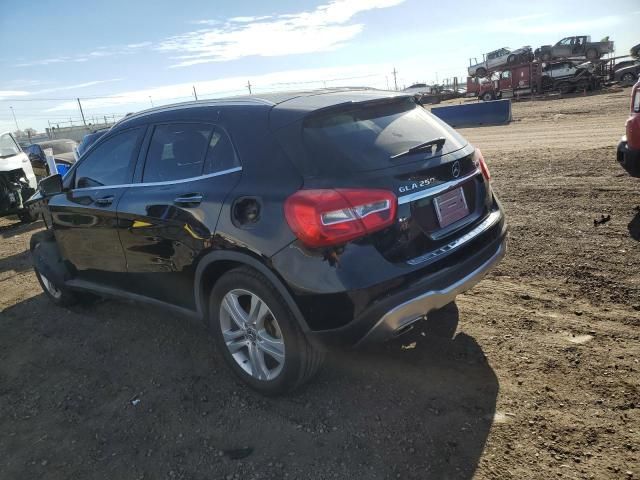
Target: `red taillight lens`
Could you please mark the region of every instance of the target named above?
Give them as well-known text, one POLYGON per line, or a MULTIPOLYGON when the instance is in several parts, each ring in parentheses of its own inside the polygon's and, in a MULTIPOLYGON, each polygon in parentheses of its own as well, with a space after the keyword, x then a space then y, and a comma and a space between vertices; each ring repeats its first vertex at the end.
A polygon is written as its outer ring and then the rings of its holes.
POLYGON ((301 190, 290 196, 285 203, 285 217, 294 234, 304 243, 311 247, 321 247, 343 243, 374 232, 393 224, 395 220, 397 205, 397 198, 392 192, 384 190, 356 189, 312 189, 301 190))
POLYGON ((473 160, 475 165, 480 167, 482 173, 486 180, 490 181, 491 177, 490 174, 489 169, 484 158, 480 149, 476 148, 474 154, 473 160))

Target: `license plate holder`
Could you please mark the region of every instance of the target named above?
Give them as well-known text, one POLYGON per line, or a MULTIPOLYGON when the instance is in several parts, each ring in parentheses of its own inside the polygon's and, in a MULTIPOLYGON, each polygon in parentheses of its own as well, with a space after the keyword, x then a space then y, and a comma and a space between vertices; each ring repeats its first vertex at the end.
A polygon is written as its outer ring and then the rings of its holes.
POLYGON ((433 201, 434 206, 440 227, 444 228, 469 215, 469 210, 464 193, 463 187, 458 187, 434 198, 433 201))

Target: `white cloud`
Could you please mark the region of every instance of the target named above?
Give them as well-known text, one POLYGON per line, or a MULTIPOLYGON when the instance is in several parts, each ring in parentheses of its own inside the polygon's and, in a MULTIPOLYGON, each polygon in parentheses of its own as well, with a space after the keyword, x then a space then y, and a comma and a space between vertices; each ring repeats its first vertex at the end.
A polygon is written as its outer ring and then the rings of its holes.
POLYGON ((176 52, 180 55, 174 57, 179 61, 172 67, 181 67, 204 63, 233 60, 249 56, 277 56, 335 50, 362 32, 364 25, 360 23, 350 23, 354 16, 365 11, 391 7, 401 4, 405 0, 334 0, 311 11, 263 17, 234 17, 224 24, 171 37, 160 43, 157 49, 164 52, 176 52))
POLYGON ((13 90, 0 90, 0 100, 5 100, 10 99, 14 97, 17 97, 29 95, 29 92, 25 91, 13 90))
MULTIPOLYGON (((348 66, 283 71, 249 77, 255 94, 268 91, 331 87, 342 85, 364 85, 385 88, 386 83, 385 72, 392 72, 392 64, 361 64, 348 66)), ((236 76, 207 81, 182 83, 117 93, 108 97, 82 100, 83 109, 87 111, 93 109, 109 109, 122 106, 136 106, 146 108, 149 104, 149 96, 156 105, 192 100, 192 87, 195 85, 199 98, 218 98, 226 96, 247 94, 247 76, 236 76)), ((68 101, 50 108, 45 112, 75 111, 78 107, 76 101, 68 101)))
POLYGON ((155 48, 150 41, 121 45, 100 47, 90 52, 71 55, 63 55, 20 63, 18 67, 42 66, 64 63, 79 63, 102 58, 140 53, 152 49, 173 54, 176 61, 172 67, 181 67, 204 63, 233 60, 249 56, 263 56, 267 57, 335 50, 362 32, 365 25, 352 22, 354 16, 367 11, 392 7, 401 4, 406 0, 332 0, 312 10, 289 14, 254 16, 236 16, 223 21, 215 19, 202 19, 189 22, 202 28, 164 39, 155 48))
POLYGON ((17 64, 18 67, 44 66, 52 64, 63 63, 75 63, 84 62, 98 58, 132 54, 151 46, 152 42, 141 42, 120 46, 100 47, 88 53, 77 54, 70 56, 61 56, 25 62, 17 64))
POLYGON ((269 19, 274 17, 270 15, 265 15, 267 16, 243 16, 233 17, 229 19, 229 22, 244 23, 248 23, 269 19))
POLYGON ((97 80, 71 85, 57 87, 45 89, 40 90, 31 92, 30 94, 35 95, 60 91, 74 90, 88 87, 101 84, 115 82, 123 80, 122 78, 112 78, 114 79, 97 80))

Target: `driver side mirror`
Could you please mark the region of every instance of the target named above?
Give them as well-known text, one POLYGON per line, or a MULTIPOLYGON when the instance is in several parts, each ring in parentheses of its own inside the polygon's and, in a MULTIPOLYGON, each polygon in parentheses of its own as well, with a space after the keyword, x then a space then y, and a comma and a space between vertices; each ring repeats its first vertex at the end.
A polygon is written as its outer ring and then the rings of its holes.
POLYGON ((39 191, 46 197, 58 194, 62 192, 63 190, 62 176, 59 174, 55 174, 41 180, 38 186, 39 191))

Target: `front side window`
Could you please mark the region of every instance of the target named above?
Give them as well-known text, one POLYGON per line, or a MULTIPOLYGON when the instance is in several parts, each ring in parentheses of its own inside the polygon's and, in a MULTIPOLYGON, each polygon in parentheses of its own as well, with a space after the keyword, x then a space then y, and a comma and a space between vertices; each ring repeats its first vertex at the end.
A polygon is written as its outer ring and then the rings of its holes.
POLYGON ((635 92, 634 98, 634 102, 633 111, 636 113, 640 113, 640 88, 637 88, 635 92))
POLYGON ((212 125, 192 124, 171 124, 157 126, 154 131, 146 158, 143 176, 143 182, 161 182, 196 177, 202 174, 205 160, 214 129, 212 125))
POLYGON ((567 46, 571 44, 572 40, 573 39, 569 37, 569 38, 562 39, 562 40, 557 43, 560 45, 562 45, 567 46))
POLYGON ((115 135, 99 145, 86 157, 79 164, 75 171, 75 188, 81 188, 126 184, 130 182, 132 169, 139 142, 144 132, 144 128, 135 128, 115 135))
POLYGON ((0 158, 4 158, 9 157, 16 155, 20 153, 20 149, 16 143, 11 135, 9 133, 0 135, 0 158))

